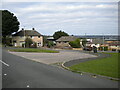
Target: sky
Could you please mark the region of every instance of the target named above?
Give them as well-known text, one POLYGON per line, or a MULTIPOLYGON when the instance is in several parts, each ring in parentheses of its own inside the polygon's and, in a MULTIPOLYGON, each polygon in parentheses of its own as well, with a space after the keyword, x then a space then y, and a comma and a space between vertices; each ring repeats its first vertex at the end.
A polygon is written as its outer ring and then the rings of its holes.
POLYGON ((18 19, 20 23, 20 31, 21 29, 21 28, 30 29, 34 28, 42 34, 45 35, 53 35, 55 31, 61 30, 66 32, 70 35, 104 35, 114 35, 118 34, 118 3, 116 2, 29 2, 25 1, 27 2, 2 2, 2 9, 4 10, 8 10, 14 14, 18 19))

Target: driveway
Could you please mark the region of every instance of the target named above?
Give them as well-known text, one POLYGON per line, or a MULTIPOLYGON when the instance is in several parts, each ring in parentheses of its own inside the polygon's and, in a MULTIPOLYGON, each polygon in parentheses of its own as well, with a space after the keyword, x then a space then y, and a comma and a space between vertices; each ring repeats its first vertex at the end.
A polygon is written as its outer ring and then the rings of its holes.
POLYGON ((60 52, 58 53, 37 53, 23 52, 9 52, 9 53, 19 56, 24 57, 24 58, 32 60, 46 64, 51 64, 60 62, 69 61, 73 60, 80 59, 90 58, 97 57, 97 56, 85 53, 79 51, 65 50, 60 50, 60 52))

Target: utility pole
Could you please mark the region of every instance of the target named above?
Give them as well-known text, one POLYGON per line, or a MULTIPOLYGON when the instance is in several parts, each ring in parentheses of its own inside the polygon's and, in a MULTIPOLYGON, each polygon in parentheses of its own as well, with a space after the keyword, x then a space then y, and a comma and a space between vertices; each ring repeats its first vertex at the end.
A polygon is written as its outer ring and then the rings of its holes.
POLYGON ((25 25, 24 27, 24 49, 25 47, 25 25))
POLYGON ((104 50, 104 33, 103 35, 103 52, 104 50))

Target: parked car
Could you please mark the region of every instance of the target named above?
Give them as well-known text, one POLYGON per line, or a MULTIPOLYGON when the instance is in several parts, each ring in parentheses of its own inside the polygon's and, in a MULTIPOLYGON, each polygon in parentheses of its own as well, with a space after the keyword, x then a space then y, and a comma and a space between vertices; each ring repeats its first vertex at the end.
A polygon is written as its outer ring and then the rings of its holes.
POLYGON ((92 47, 88 46, 87 46, 83 48, 83 50, 88 51, 92 51, 92 47))

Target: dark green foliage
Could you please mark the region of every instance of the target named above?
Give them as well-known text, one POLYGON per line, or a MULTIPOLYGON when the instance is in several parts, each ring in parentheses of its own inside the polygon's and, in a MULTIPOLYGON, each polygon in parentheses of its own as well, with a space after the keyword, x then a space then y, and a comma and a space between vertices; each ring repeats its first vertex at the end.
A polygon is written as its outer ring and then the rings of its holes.
POLYGON ((108 51, 108 46, 103 46, 105 47, 99 47, 98 49, 102 51, 105 50, 103 51, 108 51))
POLYGON ((103 47, 101 47, 97 48, 101 51, 103 51, 103 47))
POLYGON ((108 46, 105 46, 104 49, 104 51, 108 51, 108 46))
POLYGON ((58 39, 62 36, 69 36, 66 32, 62 31, 58 31, 54 33, 53 36, 56 41, 58 39))
POLYGON ((81 48, 80 41, 80 39, 77 39, 74 41, 69 42, 69 44, 72 46, 70 47, 77 48, 81 48))
POLYGON ((49 37, 45 36, 43 38, 43 42, 44 46, 47 46, 48 42, 47 38, 49 37))
POLYGON ((8 35, 10 35, 14 32, 17 32, 19 30, 19 26, 20 24, 16 16, 13 16, 15 15, 7 10, 2 10, 2 36, 5 37, 8 35))
POLYGON ((25 47, 29 48, 31 45, 32 43, 33 45, 33 43, 32 39, 28 38, 26 38, 25 41, 25 47))
POLYGON ((12 46, 12 38, 7 37, 3 37, 2 39, 2 43, 7 45, 8 46, 12 46))
POLYGON ((85 48, 87 41, 86 39, 85 39, 82 40, 82 44, 85 48))
POLYGON ((49 48, 54 46, 54 43, 52 41, 48 41, 48 45, 47 45, 49 48))

